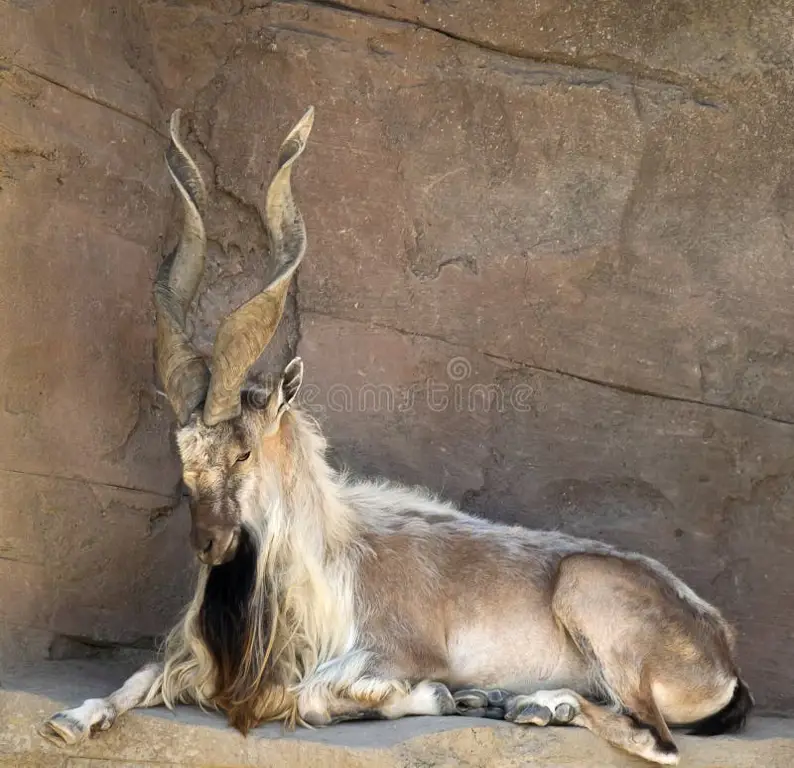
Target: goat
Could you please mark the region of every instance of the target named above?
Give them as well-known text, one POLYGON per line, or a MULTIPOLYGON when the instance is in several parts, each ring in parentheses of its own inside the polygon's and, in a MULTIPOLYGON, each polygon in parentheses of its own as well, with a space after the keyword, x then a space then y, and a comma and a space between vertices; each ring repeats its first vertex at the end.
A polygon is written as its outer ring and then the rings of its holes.
POLYGON ((191 541, 201 564, 193 600, 166 640, 162 662, 144 666, 111 695, 56 714, 38 728, 43 737, 68 746, 109 727, 131 708, 190 703, 221 710, 242 734, 266 720, 320 727, 345 720, 455 714, 502 718, 518 724, 582 726, 619 748, 659 764, 676 764, 680 758, 669 727, 688 726, 691 733, 710 735, 739 730, 755 703, 736 666, 734 632, 719 612, 657 561, 595 541, 490 522, 464 513, 425 492, 385 482, 357 481, 326 463, 326 439, 296 401, 303 376, 303 362, 297 357, 284 368, 275 386, 245 385, 248 371, 270 341, 283 313, 288 287, 306 249, 305 225, 291 193, 291 169, 305 147, 315 118, 311 107, 283 141, 265 205, 274 273, 267 287, 221 322, 210 367, 189 341, 184 322, 202 275, 206 242, 202 214, 208 198, 199 170, 180 140, 180 110, 172 114, 166 163, 184 206, 183 230, 177 247, 164 261, 155 282, 157 371, 178 421, 177 440, 184 480, 191 497, 191 541))

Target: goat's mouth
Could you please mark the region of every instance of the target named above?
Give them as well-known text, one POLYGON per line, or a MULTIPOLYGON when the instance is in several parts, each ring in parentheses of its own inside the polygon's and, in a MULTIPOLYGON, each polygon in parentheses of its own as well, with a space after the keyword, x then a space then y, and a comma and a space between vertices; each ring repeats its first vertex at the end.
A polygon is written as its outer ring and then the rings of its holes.
POLYGON ((238 551, 240 540, 240 528, 235 528, 227 532, 223 537, 226 541, 216 539, 206 550, 197 553, 197 557, 202 564, 214 567, 226 564, 234 559, 238 551))

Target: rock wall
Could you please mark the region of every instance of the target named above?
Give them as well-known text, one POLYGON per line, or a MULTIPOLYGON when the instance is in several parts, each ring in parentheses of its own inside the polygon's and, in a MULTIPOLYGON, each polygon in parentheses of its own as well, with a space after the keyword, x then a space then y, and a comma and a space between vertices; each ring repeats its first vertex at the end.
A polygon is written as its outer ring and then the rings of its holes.
POLYGON ((306 403, 326 424, 339 462, 427 486, 493 518, 602 538, 661 558, 738 624, 744 670, 764 710, 793 710, 794 514, 794 311, 794 119, 794 6, 786 0, 641 0, 505 0, 495 6, 474 0, 212 1, 5 0, 0 7, 0 648, 4 666, 23 659, 93 653, 97 647, 145 646, 172 621, 189 591, 193 571, 168 411, 153 379, 151 280, 180 219, 162 159, 167 116, 179 105, 189 116, 188 142, 210 186, 208 270, 194 317, 196 338, 208 350, 217 321, 261 285, 266 248, 260 208, 279 140, 310 103, 318 110, 312 141, 294 178, 311 240, 281 331, 259 367, 267 371, 297 352, 307 361, 306 403))

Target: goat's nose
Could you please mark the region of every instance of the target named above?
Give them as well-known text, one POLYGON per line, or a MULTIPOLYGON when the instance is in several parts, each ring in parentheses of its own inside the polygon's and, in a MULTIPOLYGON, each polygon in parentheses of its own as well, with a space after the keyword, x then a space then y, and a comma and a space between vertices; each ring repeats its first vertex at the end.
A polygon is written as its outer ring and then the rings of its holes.
POLYGON ((211 531, 205 527, 194 525, 191 530, 190 538, 192 547, 199 555, 210 550, 212 546, 214 538, 211 531))
POLYGON ((195 547, 198 559, 203 563, 207 565, 215 565, 218 561, 219 549, 218 542, 216 538, 210 535, 206 535, 198 540, 198 544, 195 547))
POLYGON ((216 547, 216 539, 215 532, 205 527, 195 525, 191 531, 191 544, 200 561, 206 564, 211 564, 214 556, 214 551, 216 547))
POLYGON ((198 554, 201 556, 205 556, 210 554, 213 548, 214 540, 211 536, 205 536, 201 541, 201 542, 197 548, 198 554))
POLYGON ((232 546, 236 540, 234 529, 222 527, 207 527, 195 526, 191 532, 191 542, 199 560, 203 563, 209 565, 217 565, 225 561, 227 555, 233 555, 232 546))

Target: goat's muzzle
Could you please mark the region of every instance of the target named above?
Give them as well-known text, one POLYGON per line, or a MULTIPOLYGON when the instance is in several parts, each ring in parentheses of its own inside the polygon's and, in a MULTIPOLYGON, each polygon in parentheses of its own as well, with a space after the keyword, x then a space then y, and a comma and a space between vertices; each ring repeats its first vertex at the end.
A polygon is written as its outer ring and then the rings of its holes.
POLYGON ((211 566, 221 565, 232 560, 236 553, 240 537, 240 530, 238 526, 221 526, 217 525, 205 526, 193 524, 191 531, 191 542, 196 552, 198 558, 203 564, 211 566))

